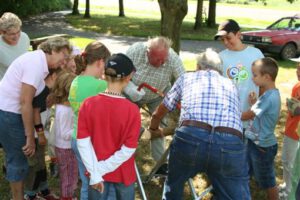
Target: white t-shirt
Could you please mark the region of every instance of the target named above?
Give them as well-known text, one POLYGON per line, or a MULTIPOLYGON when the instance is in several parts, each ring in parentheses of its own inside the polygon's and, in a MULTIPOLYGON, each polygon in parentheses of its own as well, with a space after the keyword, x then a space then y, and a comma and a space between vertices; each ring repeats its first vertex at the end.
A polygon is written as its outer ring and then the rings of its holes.
POLYGON ((34 87, 36 90, 35 96, 41 93, 45 86, 44 78, 47 76, 49 72, 45 53, 41 50, 37 50, 32 52, 28 52, 22 55, 15 60, 13 62, 9 67, 5 75, 0 83, 0 110, 7 111, 19 114, 21 113, 20 99, 21 93, 21 87, 23 82, 34 87))
POLYGON ((71 147, 71 141, 73 130, 73 122, 74 120, 72 108, 69 106, 64 105, 60 104, 56 104, 55 115, 55 141, 55 146, 59 148, 66 149, 70 149, 71 147))
POLYGON ((4 41, 2 36, 0 36, 0 80, 1 80, 10 64, 18 57, 23 54, 27 52, 29 48, 30 42, 30 40, 26 33, 22 32, 21 33, 20 38, 17 44, 14 46, 8 44, 4 41))
MULTIPOLYGON (((250 107, 248 100, 248 96, 250 92, 254 91, 258 95, 259 90, 258 86, 256 86, 252 80, 252 72, 251 70, 252 64, 255 60, 265 57, 260 50, 256 48, 248 46, 244 50, 240 51, 233 51, 226 49, 219 54, 223 62, 223 75, 233 81, 237 87, 240 100, 241 104, 240 102, 242 112, 247 111, 250 107)), ((248 124, 247 122, 244 122, 242 127, 246 128, 248 124)))

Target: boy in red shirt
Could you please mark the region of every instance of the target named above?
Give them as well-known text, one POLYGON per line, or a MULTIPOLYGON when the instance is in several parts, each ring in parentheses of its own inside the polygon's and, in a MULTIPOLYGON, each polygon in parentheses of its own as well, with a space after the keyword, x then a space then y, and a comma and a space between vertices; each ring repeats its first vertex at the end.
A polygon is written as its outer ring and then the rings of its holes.
POLYGON ((295 58, 291 61, 297 62, 297 66, 296 73, 298 81, 293 87, 290 100, 289 98, 287 104, 291 104, 288 107, 288 114, 285 125, 285 129, 283 141, 282 157, 283 173, 283 184, 279 185, 280 193, 280 197, 286 198, 290 192, 292 188, 292 174, 295 160, 297 152, 300 146, 299 143, 299 137, 297 133, 297 129, 300 121, 300 115, 294 111, 289 109, 289 107, 294 107, 299 104, 300 98, 300 58, 295 58))
POLYGON ((90 175, 89 199, 93 200, 108 199, 115 196, 119 200, 134 200, 134 183, 136 180, 136 175, 134 167, 134 153, 138 144, 139 133, 141 125, 141 121, 139 108, 128 100, 122 95, 122 91, 130 80, 135 70, 135 68, 131 60, 125 54, 116 54, 107 60, 105 68, 105 78, 108 83, 108 87, 106 91, 90 98, 86 99, 79 110, 77 143, 79 152, 83 162, 90 175), (109 193, 111 187, 115 188, 116 194, 109 193))

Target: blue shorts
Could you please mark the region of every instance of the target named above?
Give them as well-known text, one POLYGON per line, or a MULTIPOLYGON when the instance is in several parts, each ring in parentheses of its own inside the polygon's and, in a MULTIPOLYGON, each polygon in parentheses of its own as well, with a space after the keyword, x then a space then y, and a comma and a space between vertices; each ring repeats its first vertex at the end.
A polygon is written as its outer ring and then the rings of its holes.
POLYGON ((278 145, 276 144, 272 146, 268 147, 260 147, 255 144, 250 140, 248 140, 248 150, 247 148, 248 155, 248 159, 250 170, 250 176, 254 176, 255 180, 260 188, 265 189, 271 188, 276 186, 276 180, 274 162, 275 157, 277 153, 278 145))
POLYGON ((6 179, 10 182, 16 182, 24 180, 28 172, 28 166, 27 159, 22 150, 22 147, 26 145, 26 140, 22 117, 20 114, 17 114, 0 110, 0 143, 2 144, 5 154, 5 160, 7 171, 6 175, 6 179))

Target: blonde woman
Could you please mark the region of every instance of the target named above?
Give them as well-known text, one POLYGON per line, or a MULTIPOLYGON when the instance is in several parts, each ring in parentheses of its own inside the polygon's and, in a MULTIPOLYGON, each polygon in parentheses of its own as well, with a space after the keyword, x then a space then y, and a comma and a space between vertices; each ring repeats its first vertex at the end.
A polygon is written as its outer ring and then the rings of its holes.
POLYGON ((34 124, 33 121, 33 108, 32 104, 33 98, 41 93, 45 86, 44 80, 51 70, 55 69, 64 64, 69 57, 71 50, 71 46, 68 40, 61 38, 54 38, 42 43, 40 49, 35 51, 26 53, 16 59, 9 67, 0 84, 0 142, 3 146, 5 154, 5 160, 7 168, 6 179, 10 182, 13 198, 15 200, 23 199, 23 183, 28 171, 28 165, 26 156, 32 156, 35 152, 34 124))
POLYGON ((0 34, 1 32, 0 41, 0 80, 1 80, 5 73, 8 67, 12 62, 14 60, 21 55, 28 51, 29 46, 30 42, 29 38, 26 33, 22 32, 21 29, 22 23, 18 16, 12 13, 8 12, 6 12, 1 16, 0 21, 0 34))

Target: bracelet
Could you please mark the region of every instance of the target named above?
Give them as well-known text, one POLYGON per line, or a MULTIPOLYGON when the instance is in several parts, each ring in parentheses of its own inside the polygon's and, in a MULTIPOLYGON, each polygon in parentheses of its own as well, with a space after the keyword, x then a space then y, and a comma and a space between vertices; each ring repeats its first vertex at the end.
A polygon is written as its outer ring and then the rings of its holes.
POLYGON ((35 130, 37 133, 42 132, 44 131, 43 124, 39 124, 34 126, 35 130))

